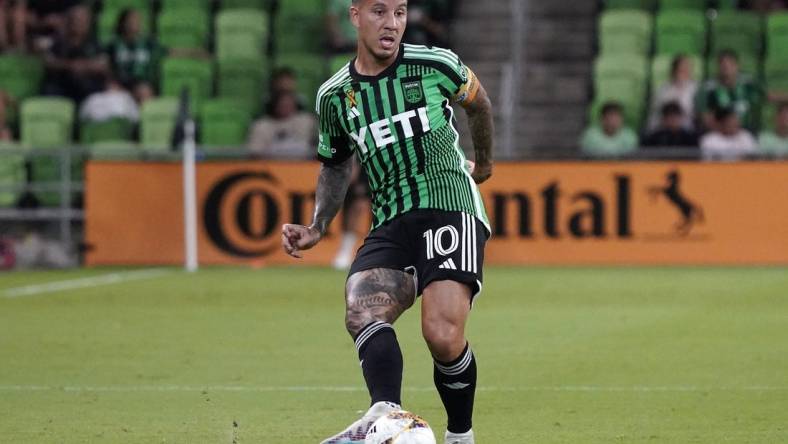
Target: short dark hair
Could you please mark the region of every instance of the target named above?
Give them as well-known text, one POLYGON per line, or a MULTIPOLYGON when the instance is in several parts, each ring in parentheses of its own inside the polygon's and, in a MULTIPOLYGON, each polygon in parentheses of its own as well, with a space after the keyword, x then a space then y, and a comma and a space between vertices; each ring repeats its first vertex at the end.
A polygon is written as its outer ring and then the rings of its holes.
POLYGON ((777 113, 780 113, 784 111, 788 110, 788 102, 779 102, 777 105, 777 110, 776 108, 777 113))
POLYGON ((722 50, 718 53, 718 54, 717 58, 718 62, 723 60, 725 58, 731 58, 737 62, 739 61, 739 57, 737 52, 736 51, 732 49, 727 48, 722 50))
POLYGON ((671 101, 664 104, 661 108, 661 113, 662 117, 677 116, 683 116, 684 112, 681 106, 677 101, 671 101))
POLYGON ((602 104, 600 111, 600 116, 603 117, 611 113, 623 114, 623 107, 621 103, 617 101, 608 101, 602 104))
POLYGON ((682 61, 689 58, 686 54, 678 54, 672 59, 671 63, 670 74, 671 78, 674 78, 682 61))
POLYGON ((272 74, 272 80, 282 77, 288 77, 297 78, 297 75, 294 69, 288 66, 283 66, 275 69, 272 74))
POLYGON ((116 21, 115 28, 115 34, 119 37, 123 35, 125 31, 126 23, 131 15, 137 11, 132 8, 124 8, 120 13, 116 21))
POLYGON ((715 111, 714 115, 717 122, 721 122, 733 116, 737 115, 734 109, 728 107, 726 108, 720 108, 715 111))

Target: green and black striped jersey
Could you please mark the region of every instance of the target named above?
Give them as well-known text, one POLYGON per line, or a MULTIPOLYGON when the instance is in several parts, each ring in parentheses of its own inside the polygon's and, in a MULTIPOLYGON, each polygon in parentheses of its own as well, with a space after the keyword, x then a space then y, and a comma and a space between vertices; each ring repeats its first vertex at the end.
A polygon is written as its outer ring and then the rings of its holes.
POLYGON ((403 44, 394 63, 377 76, 361 76, 355 69, 355 58, 319 88, 316 101, 320 124, 318 159, 327 164, 343 162, 355 152, 368 177, 372 193, 373 229, 402 214, 415 209, 434 209, 463 212, 477 217, 489 228, 489 224, 478 188, 470 174, 464 154, 460 147, 451 102, 461 96, 473 73, 462 64, 457 54, 445 49, 403 44))

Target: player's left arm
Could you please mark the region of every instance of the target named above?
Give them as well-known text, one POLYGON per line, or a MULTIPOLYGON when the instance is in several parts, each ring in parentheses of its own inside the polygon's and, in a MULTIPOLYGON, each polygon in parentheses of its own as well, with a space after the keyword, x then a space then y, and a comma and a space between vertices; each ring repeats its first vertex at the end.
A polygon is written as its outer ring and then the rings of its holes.
POLYGON ((484 87, 470 68, 464 67, 467 74, 467 80, 455 97, 455 102, 462 106, 468 115, 469 123, 475 154, 475 163, 472 168, 472 176, 477 184, 481 184, 491 177, 493 168, 494 123, 492 105, 489 97, 484 87))

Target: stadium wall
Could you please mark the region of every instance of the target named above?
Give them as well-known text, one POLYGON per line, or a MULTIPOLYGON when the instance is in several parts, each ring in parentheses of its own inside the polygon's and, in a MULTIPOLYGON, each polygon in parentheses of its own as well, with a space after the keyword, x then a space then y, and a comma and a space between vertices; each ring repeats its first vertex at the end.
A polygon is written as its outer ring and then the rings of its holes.
MULTIPOLYGON (((481 186, 494 235, 487 248, 487 264, 543 264, 614 265, 618 264, 683 265, 788 264, 788 162, 760 162, 721 164, 673 162, 557 163, 498 163, 493 179, 481 186)), ((293 264, 280 248, 280 225, 287 222, 309 223, 313 209, 315 180, 320 164, 308 162, 222 162, 199 164, 197 171, 197 191, 199 211, 199 256, 201 264, 293 264)), ((90 162, 86 170, 86 264, 91 265, 144 264, 174 265, 183 263, 183 207, 181 165, 172 163, 90 162)), ((314 265, 329 265, 339 244, 339 223, 334 224, 328 238, 299 263, 314 265)))

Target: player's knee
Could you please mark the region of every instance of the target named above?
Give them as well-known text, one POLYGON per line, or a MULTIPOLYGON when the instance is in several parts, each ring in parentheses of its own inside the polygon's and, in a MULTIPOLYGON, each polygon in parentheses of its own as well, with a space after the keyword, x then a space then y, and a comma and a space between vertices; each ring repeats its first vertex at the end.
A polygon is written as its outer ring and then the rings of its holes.
POLYGON ((464 330, 461 325, 456 325, 450 322, 431 322, 423 325, 422 330, 423 336, 434 358, 443 362, 448 362, 456 358, 462 353, 466 343, 464 336, 464 330))

